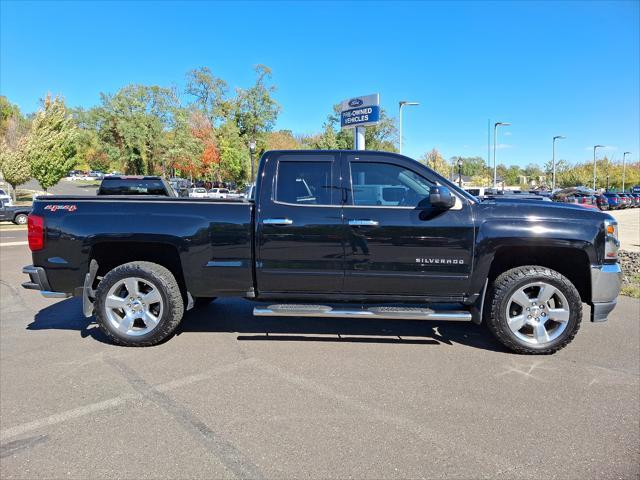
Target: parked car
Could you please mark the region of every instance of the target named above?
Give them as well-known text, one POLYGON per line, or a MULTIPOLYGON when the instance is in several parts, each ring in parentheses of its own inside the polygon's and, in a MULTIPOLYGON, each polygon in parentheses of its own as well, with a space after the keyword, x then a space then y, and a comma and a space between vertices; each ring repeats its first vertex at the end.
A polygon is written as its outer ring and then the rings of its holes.
POLYGON ((268 151, 262 156, 257 173, 258 179, 255 202, 162 201, 159 197, 93 197, 53 196, 37 199, 29 219, 29 243, 34 263, 23 270, 30 277, 23 287, 41 290, 46 297, 82 296, 85 316, 96 315, 96 322, 112 342, 130 346, 149 346, 169 338, 178 326, 186 310, 219 297, 243 297, 262 302, 253 309, 254 316, 352 318, 362 319, 465 320, 486 324, 500 342, 513 351, 532 354, 552 353, 570 343, 580 327, 584 301, 591 306, 591 321, 604 321, 614 308, 621 284, 616 221, 611 215, 595 210, 543 201, 511 200, 481 202, 426 166, 401 155, 384 151, 268 151), (359 194, 374 185, 386 204, 378 205, 377 198, 359 194), (353 308, 344 303, 358 302, 353 308))
POLYGON ((104 178, 105 177, 105 173, 101 171, 90 171, 88 175, 90 179, 98 179, 100 180, 104 178))
POLYGON ((206 189, 202 187, 195 187, 197 188, 193 188, 189 189, 189 195, 188 193, 189 198, 208 198, 208 193, 206 189))
POLYGON ((246 185, 242 193, 243 198, 250 200, 254 200, 255 186, 254 182, 253 183, 246 185))
POLYGON ((598 208, 602 211, 610 210, 609 209, 609 203, 607 197, 606 197, 602 194, 597 194, 596 197, 596 203, 598 208))
POLYGON ((0 199, 0 221, 10 221, 18 225, 23 225, 27 224, 28 216, 31 210, 31 206, 13 206, 6 203, 4 199, 0 199))
POLYGON ((582 207, 598 209, 596 197, 592 191, 587 190, 576 187, 570 187, 565 189, 557 190, 552 194, 551 199, 556 202, 565 203, 570 203, 578 205, 582 207))
POLYGON ((622 202, 621 208, 625 209, 633 207, 631 198, 626 195, 628 194, 622 193, 617 193, 620 198, 622 202))
POLYGON ((623 193, 622 196, 627 199, 628 207, 626 208, 634 208, 639 205, 636 203, 636 199, 634 195, 630 193, 623 193))
POLYGON ((0 200, 2 200, 3 201, 5 205, 10 206, 13 204, 12 199, 12 198, 5 190, 1 189, 0 190, 0 200))
POLYGON ((622 208, 623 203, 624 203, 622 199, 617 193, 611 192, 604 192, 602 195, 607 199, 609 208, 611 210, 618 209, 622 208))
POLYGON ((102 181, 98 190, 97 195, 144 195, 173 197, 177 196, 170 185, 163 179, 157 176, 105 176, 102 181))
POLYGON ((226 199, 229 193, 229 190, 225 188, 212 188, 207 192, 208 198, 221 199, 226 199))
POLYGON ((631 195, 635 200, 635 207, 640 207, 640 193, 632 193, 628 195, 631 195))

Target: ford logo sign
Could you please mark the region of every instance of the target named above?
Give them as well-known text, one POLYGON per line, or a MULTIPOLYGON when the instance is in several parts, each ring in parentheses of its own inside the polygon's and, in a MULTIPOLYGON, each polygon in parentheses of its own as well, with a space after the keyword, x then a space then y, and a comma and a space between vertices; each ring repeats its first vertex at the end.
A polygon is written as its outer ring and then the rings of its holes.
POLYGON ((349 101, 348 104, 351 107, 357 107, 361 106, 364 102, 362 100, 358 98, 354 98, 349 101))

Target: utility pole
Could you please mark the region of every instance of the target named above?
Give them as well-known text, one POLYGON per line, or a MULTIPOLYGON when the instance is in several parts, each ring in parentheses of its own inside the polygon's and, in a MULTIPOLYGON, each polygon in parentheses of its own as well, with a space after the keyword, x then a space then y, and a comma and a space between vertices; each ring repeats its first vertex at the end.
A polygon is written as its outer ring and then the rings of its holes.
POLYGON ((493 188, 497 190, 497 175, 496 152, 497 129, 497 127, 502 126, 509 126, 512 124, 505 122, 496 122, 494 125, 494 134, 493 157, 494 155, 493 162, 493 188))
POLYGON ((555 150, 555 143, 557 139, 564 139, 567 137, 561 136, 554 136, 553 139, 553 146, 552 167, 553 171, 552 176, 552 192, 555 190, 556 186, 556 171, 555 150))
POLYGON ((596 190, 596 151, 598 148, 602 148, 605 146, 601 145, 595 145, 593 148, 593 187, 594 193, 596 190))
POLYGON ((403 107, 406 106, 416 106, 420 103, 416 102, 404 101, 404 100, 399 102, 399 153, 402 154, 402 145, 403 141, 402 136, 402 131, 403 127, 402 120, 403 107))
POLYGON ((623 155, 623 161, 622 180, 622 192, 626 191, 625 190, 625 176, 626 162, 625 162, 627 153, 628 154, 631 154, 631 152, 624 152, 623 155))

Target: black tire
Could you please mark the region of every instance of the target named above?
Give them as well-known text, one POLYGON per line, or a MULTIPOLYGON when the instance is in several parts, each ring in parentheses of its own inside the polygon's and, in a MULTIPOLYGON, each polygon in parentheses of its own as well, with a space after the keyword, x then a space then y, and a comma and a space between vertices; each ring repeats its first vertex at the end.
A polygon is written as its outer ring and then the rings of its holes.
POLYGON ((215 301, 217 297, 195 297, 193 300, 193 308, 195 309, 199 309, 207 307, 211 302, 215 301))
POLYGON ((171 272, 163 266, 151 262, 137 261, 121 265, 108 272, 101 280, 96 291, 95 312, 97 322, 100 328, 113 343, 124 346, 139 347, 150 346, 160 343, 171 336, 183 318, 184 306, 182 294, 175 278, 171 272), (157 326, 152 330, 144 335, 134 336, 123 334, 108 321, 105 305, 105 300, 109 290, 118 282, 129 277, 135 277, 151 281, 157 288, 163 301, 163 308, 162 313, 159 317, 157 326))
POLYGON ((21 214, 17 214, 14 218, 12 222, 18 225, 26 225, 28 222, 28 215, 23 213, 19 213, 21 214))
POLYGON ((545 267, 528 265, 511 269, 503 273, 496 278, 487 294, 485 316, 487 327, 504 346, 515 352, 525 354, 551 354, 563 348, 572 341, 579 329, 582 318, 582 301, 576 288, 567 278, 558 272, 545 267), (567 300, 569 312, 569 317, 566 327, 558 337, 550 341, 539 344, 528 343, 517 336, 509 327, 507 319, 507 309, 512 296, 520 289, 533 282, 543 282, 554 287, 562 293, 567 300))

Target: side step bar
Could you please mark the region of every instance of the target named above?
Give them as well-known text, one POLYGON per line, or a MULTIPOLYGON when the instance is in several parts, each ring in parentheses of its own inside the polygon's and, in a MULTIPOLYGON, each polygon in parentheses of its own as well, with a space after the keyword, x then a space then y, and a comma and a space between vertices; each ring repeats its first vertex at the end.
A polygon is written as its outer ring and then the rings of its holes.
POLYGON ((415 320, 464 320, 469 321, 473 318, 470 312, 462 310, 447 310, 437 311, 427 308, 389 307, 347 308, 334 308, 329 306, 319 305, 275 304, 274 305, 254 307, 253 316, 323 317, 334 318, 346 317, 351 318, 382 319, 415 320))

